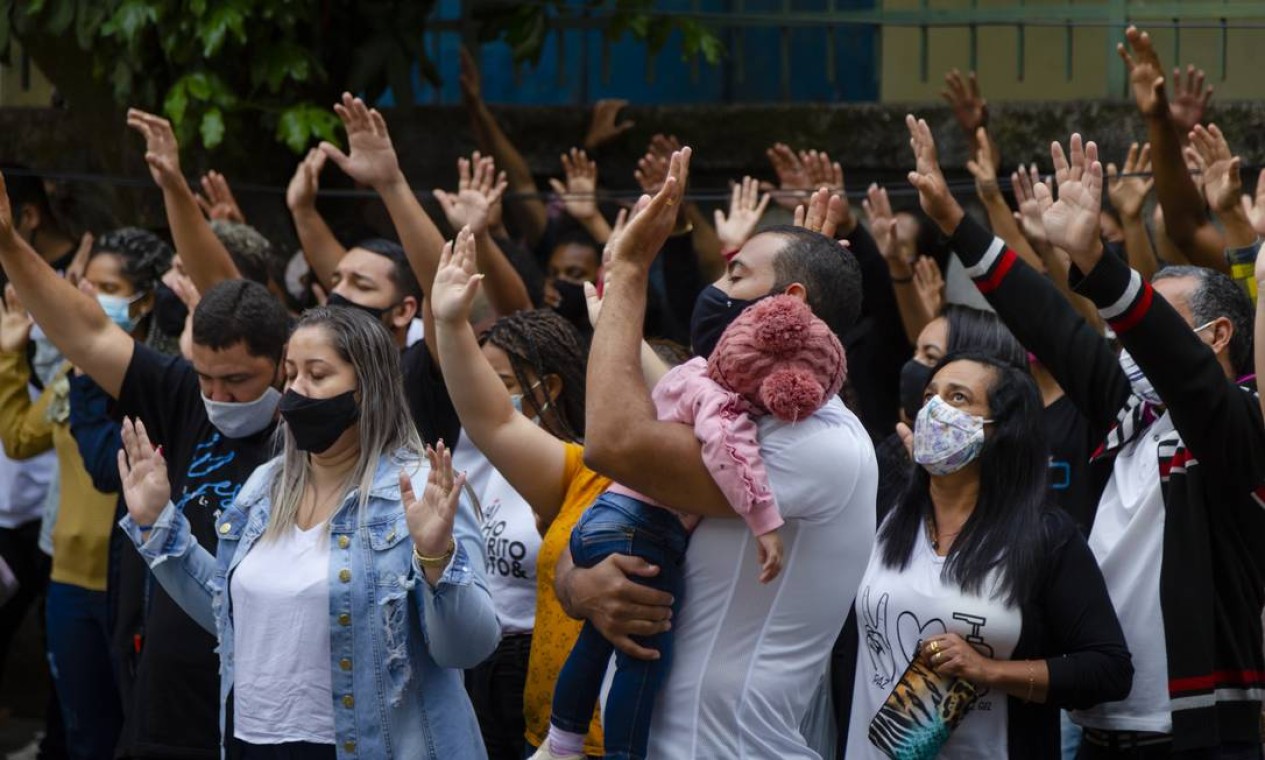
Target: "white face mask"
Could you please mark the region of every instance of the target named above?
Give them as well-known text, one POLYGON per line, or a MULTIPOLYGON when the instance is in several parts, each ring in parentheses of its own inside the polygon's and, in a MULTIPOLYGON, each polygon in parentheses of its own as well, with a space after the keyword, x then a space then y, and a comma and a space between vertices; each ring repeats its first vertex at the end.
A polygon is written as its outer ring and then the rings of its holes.
MULTIPOLYGON (((1133 392, 1148 403, 1157 406, 1163 405, 1163 401, 1134 359, 1126 349, 1122 349, 1119 355, 1118 360, 1121 368, 1128 378, 1133 392)), ((1212 320, 1192 330, 1197 334, 1215 324, 1216 320, 1212 320)))
POLYGON ((269 386, 259 399, 249 402, 216 402, 204 396, 202 398, 209 421, 225 436, 233 439, 250 437, 266 429, 273 421, 282 395, 276 388, 269 386))
POLYGON ((913 459, 931 475, 948 475, 960 470, 978 457, 982 450, 985 440, 984 426, 993 421, 956 408, 937 395, 931 397, 918 413, 914 429, 913 459))

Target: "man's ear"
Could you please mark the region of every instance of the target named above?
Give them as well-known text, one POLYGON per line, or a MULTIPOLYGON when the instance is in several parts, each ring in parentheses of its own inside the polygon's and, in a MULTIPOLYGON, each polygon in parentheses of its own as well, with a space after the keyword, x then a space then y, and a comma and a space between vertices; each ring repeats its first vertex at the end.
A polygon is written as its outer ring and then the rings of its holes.
POLYGON ((419 313, 419 301, 413 296, 406 296, 401 303, 394 308, 390 314, 389 318, 393 327, 400 329, 407 327, 411 322, 419 313))
POLYGON ((805 286, 797 282, 789 285, 782 293, 783 294, 792 296, 802 301, 807 302, 807 292, 805 286))
POLYGON ((1231 320, 1223 316, 1218 318, 1210 327, 1213 340, 1211 347, 1214 353, 1220 354, 1224 350, 1226 350, 1234 334, 1234 325, 1231 320))

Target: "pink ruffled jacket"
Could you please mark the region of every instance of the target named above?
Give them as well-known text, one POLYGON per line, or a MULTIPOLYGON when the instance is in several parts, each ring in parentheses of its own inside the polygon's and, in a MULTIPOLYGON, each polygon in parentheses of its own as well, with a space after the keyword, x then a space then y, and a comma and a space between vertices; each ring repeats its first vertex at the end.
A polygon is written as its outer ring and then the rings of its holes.
MULTIPOLYGON (((738 394, 728 391, 709 377, 707 361, 697 357, 674 368, 662 377, 652 394, 659 420, 684 423, 692 426, 702 446, 703 461, 723 494, 754 535, 763 535, 784 525, 759 449, 757 426, 748 411, 752 406, 738 394)), ((662 507, 658 502, 623 486, 612 484, 610 491, 662 507)), ((702 518, 678 513, 687 529, 692 530, 702 518)))

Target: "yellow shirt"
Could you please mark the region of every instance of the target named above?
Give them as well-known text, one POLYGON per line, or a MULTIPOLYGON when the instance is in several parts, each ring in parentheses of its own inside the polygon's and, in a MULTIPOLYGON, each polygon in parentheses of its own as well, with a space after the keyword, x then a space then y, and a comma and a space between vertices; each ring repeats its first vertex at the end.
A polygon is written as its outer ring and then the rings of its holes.
MULTIPOLYGON (((568 547, 571 533, 583 512, 607 489, 611 481, 584 466, 582 445, 567 443, 563 481, 565 494, 561 510, 544 534, 537 561, 538 586, 535 625, 531 645, 524 699, 527 739, 535 746, 540 746, 547 734, 552 704, 553 689, 562 668, 581 630, 582 622, 572 619, 566 614, 556 596, 554 588, 555 567, 564 550, 568 547)), ((604 754, 597 707, 585 744, 585 754, 599 757, 604 754)))
POLYGON ((94 488, 67 421, 53 422, 49 411, 60 384, 64 384, 69 365, 59 370, 36 402, 32 402, 28 393, 29 371, 24 353, 0 353, 0 439, 11 459, 27 459, 52 448, 56 449, 59 466, 60 491, 59 510, 53 533, 54 550, 51 575, 53 581, 96 591, 106 590, 109 541, 118 495, 101 493, 94 488))

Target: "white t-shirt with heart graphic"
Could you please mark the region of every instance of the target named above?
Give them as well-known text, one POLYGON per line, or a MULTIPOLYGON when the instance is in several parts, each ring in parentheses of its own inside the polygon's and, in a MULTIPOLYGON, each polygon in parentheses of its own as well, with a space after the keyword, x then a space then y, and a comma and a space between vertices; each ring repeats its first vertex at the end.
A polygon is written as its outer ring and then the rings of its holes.
MULTIPOLYGON (((1004 599, 966 594, 955 583, 946 584, 941 578, 946 558, 935 555, 924 532, 920 531, 909 563, 903 570, 883 566, 880 544, 876 544, 855 600, 860 640, 846 755, 849 760, 886 760, 887 755, 869 739, 869 726, 915 656, 919 642, 934 635, 952 631, 993 659, 1008 659, 1020 637, 1022 618, 1019 608, 1007 605, 1004 599)), ((981 689, 980 696, 950 737, 938 757, 976 760, 1007 757, 1007 697, 1002 691, 981 689)), ((888 738, 890 742, 912 737, 908 735, 888 738)))

